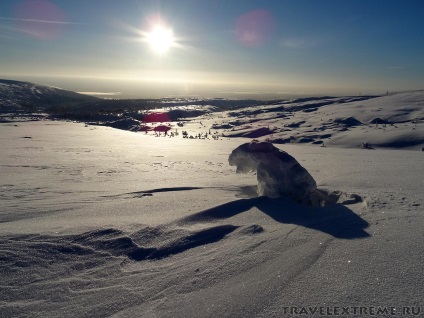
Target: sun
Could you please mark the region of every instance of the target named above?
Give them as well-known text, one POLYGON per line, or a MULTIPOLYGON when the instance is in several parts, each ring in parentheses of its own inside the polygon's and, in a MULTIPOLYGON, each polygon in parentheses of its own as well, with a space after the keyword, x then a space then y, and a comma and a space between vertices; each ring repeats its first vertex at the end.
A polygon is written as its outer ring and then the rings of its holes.
POLYGON ((174 33, 172 29, 160 25, 156 25, 152 30, 152 31, 146 34, 146 40, 149 45, 157 54, 161 55, 165 53, 174 45, 175 41, 174 33))

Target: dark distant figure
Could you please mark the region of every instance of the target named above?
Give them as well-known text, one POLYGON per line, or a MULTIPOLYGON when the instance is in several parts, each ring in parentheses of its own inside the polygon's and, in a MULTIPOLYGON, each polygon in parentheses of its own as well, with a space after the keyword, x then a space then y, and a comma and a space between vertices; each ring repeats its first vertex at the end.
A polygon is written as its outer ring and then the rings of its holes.
POLYGON ((374 150, 374 148, 370 146, 367 142, 363 143, 362 142, 361 149, 365 149, 374 150))

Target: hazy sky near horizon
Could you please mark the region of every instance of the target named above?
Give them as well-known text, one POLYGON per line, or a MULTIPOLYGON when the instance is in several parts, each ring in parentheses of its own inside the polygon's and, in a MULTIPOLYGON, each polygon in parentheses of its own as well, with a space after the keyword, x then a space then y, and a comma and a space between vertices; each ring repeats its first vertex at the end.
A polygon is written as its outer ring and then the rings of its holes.
POLYGON ((420 0, 274 0, 134 0, 112 1, 90 0, 1 0, 0 5, 0 77, 4 78, 34 81, 78 91, 87 91, 114 94, 118 97, 152 97, 176 95, 231 96, 294 94, 348 94, 382 92, 396 90, 424 89, 424 1, 420 0), (174 42, 167 51, 158 54, 145 39, 158 23, 174 34, 174 42))

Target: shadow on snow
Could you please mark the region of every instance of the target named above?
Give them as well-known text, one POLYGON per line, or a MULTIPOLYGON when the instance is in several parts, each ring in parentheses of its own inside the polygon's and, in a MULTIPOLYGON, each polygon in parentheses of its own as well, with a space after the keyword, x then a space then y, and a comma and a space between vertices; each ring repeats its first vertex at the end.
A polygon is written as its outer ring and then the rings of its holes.
POLYGON ((336 238, 345 239, 350 239, 365 238, 371 236, 364 229, 370 225, 366 221, 342 204, 336 204, 325 207, 314 207, 301 205, 288 198, 280 197, 282 198, 273 199, 266 197, 255 197, 257 198, 242 199, 236 200, 195 214, 180 220, 180 223, 192 222, 209 221, 228 218, 249 210, 255 207, 276 221, 285 224, 294 224, 326 233, 336 238))

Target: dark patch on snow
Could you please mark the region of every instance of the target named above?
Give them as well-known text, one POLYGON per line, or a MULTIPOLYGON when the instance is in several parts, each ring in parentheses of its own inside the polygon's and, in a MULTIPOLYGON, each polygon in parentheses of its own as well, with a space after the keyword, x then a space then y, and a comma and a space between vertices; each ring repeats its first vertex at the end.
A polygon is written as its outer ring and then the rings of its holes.
POLYGON ((359 126, 363 124, 363 123, 356 119, 357 118, 352 117, 349 117, 345 118, 338 118, 333 121, 338 124, 342 124, 348 127, 350 127, 359 126))
POLYGON ((142 192, 143 193, 153 193, 166 192, 185 191, 193 190, 202 189, 202 187, 174 187, 170 188, 161 188, 149 190, 142 191, 138 192, 133 192, 129 194, 135 193, 134 194, 142 192))
POLYGON ((314 138, 310 137, 298 137, 300 138, 293 139, 292 142, 295 143, 309 143, 314 142, 314 138))
POLYGON ((269 140, 271 142, 275 144, 283 144, 290 143, 293 139, 292 137, 288 137, 286 138, 273 138, 269 140))
POLYGON ((232 225, 220 225, 222 226, 217 226, 192 232, 187 235, 158 248, 154 249, 145 249, 143 248, 134 250, 128 254, 129 258, 136 261, 140 261, 149 259, 152 260, 164 258, 173 255, 178 254, 190 249, 200 246, 217 242, 239 227, 232 225))
POLYGON ((361 149, 374 150, 374 148, 368 143, 366 142, 361 144, 361 149))
POLYGON ((371 120, 370 123, 371 124, 390 124, 391 122, 385 120, 380 118, 375 118, 371 120))
POLYGON ((242 137, 253 138, 257 138, 268 135, 273 133, 269 128, 265 127, 261 127, 261 128, 256 129, 246 133, 242 135, 242 137))
POLYGON ((253 224, 253 225, 246 227, 240 230, 240 233, 249 235, 250 234, 257 234, 261 233, 265 231, 263 227, 261 225, 253 224))
POLYGON ((318 110, 318 108, 314 107, 313 108, 309 108, 301 110, 304 112, 307 113, 313 112, 318 110))
POLYGON ((120 194, 115 195, 111 195, 101 196, 104 197, 112 197, 129 196, 133 198, 140 197, 148 196, 152 196, 155 193, 169 192, 184 191, 189 191, 193 190, 204 189, 201 187, 174 187, 170 188, 161 188, 148 190, 131 192, 120 194))
POLYGON ((299 121, 301 122, 296 122, 289 124, 285 125, 286 127, 293 128, 299 128, 303 123, 304 125, 305 121, 299 121))
POLYGON ((123 130, 138 131, 140 126, 140 121, 134 119, 128 118, 123 118, 125 119, 116 120, 118 121, 107 122, 101 125, 108 126, 114 128, 123 130))
POLYGON ((234 127, 235 126, 228 124, 230 123, 223 123, 221 124, 213 124, 212 127, 214 129, 230 129, 234 127))

